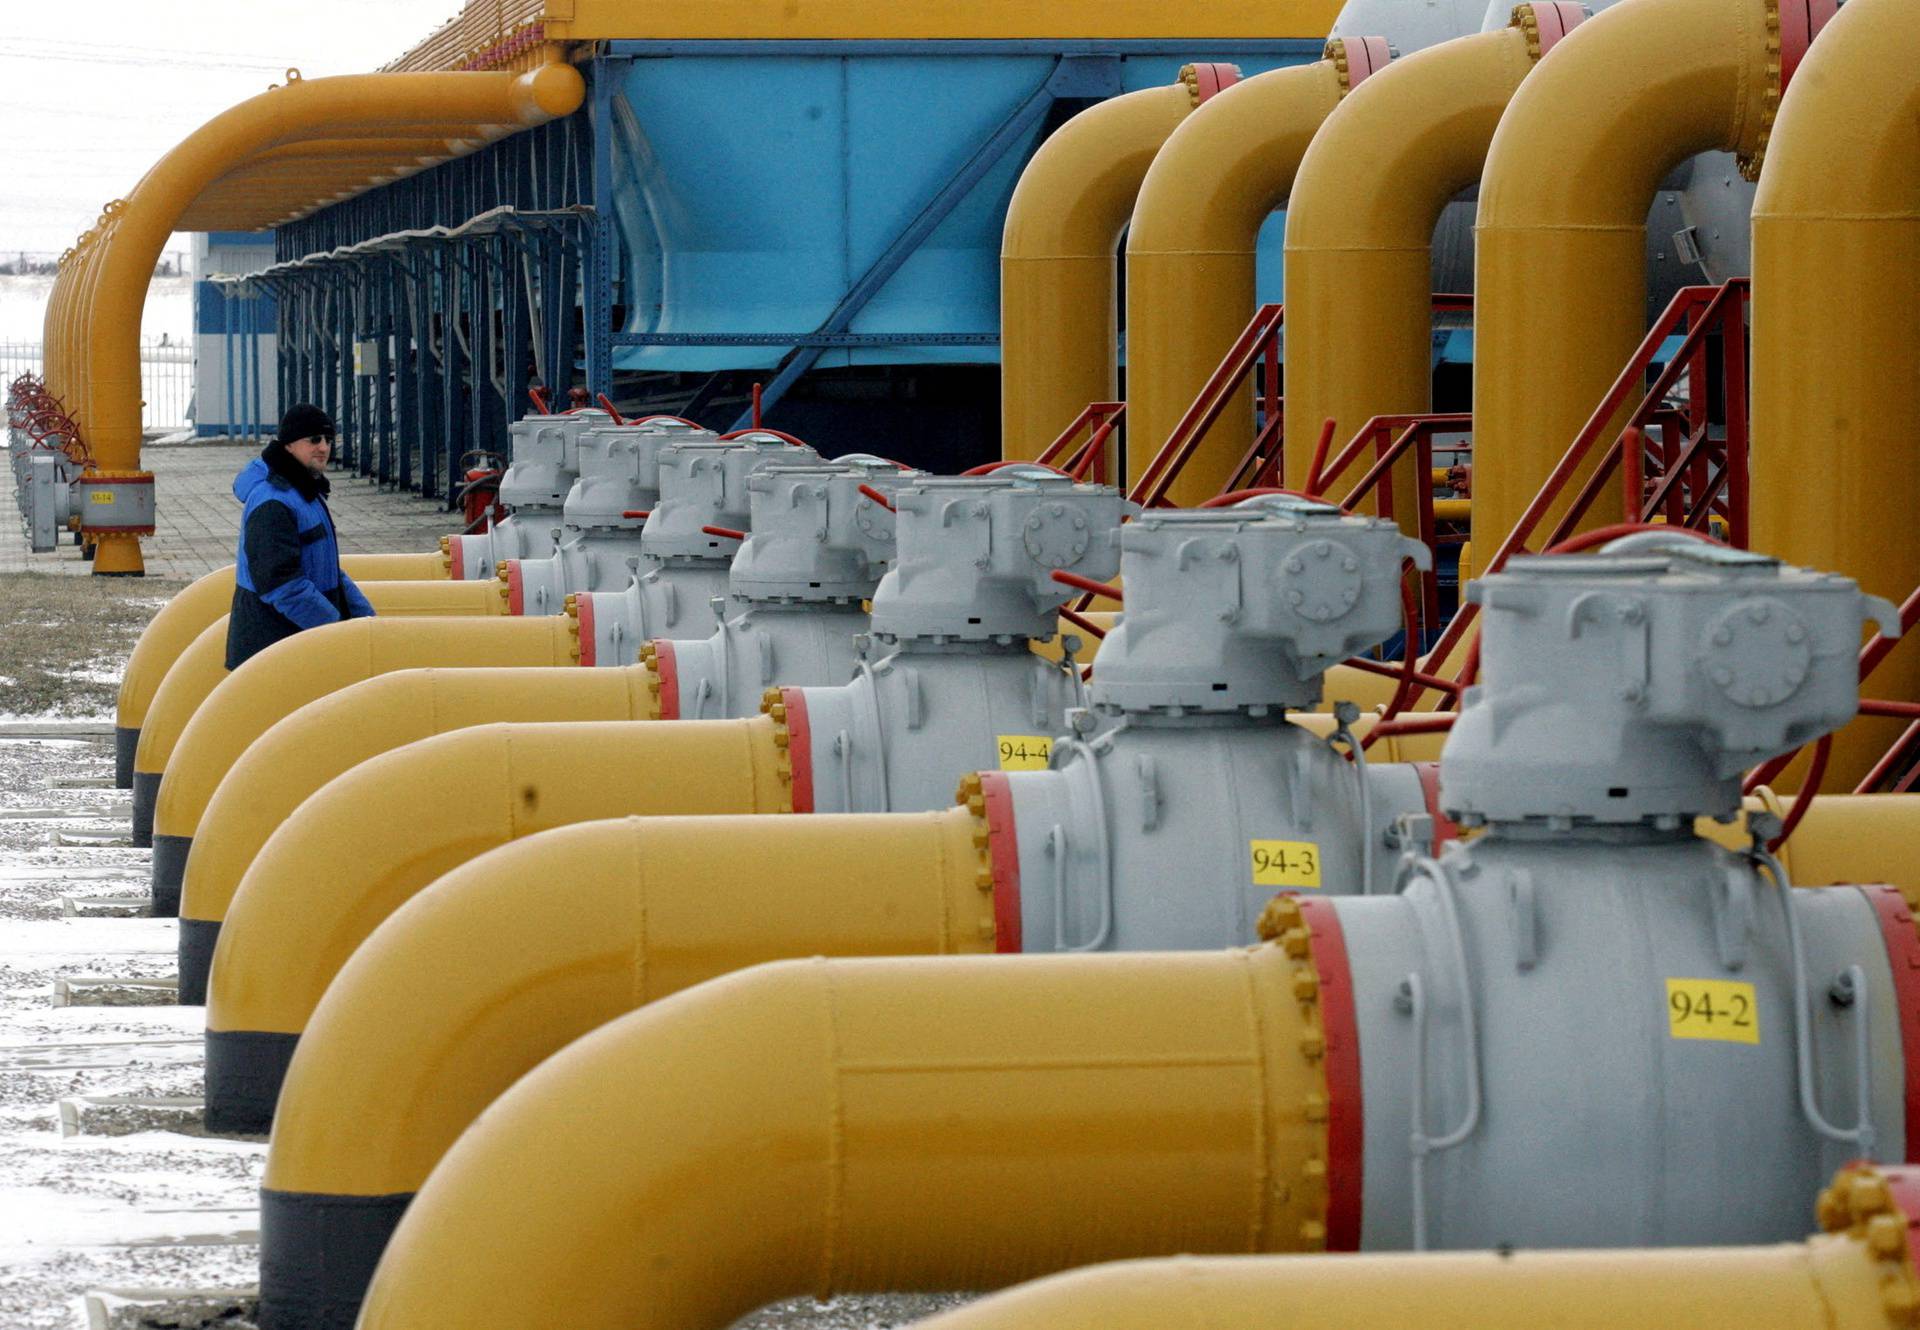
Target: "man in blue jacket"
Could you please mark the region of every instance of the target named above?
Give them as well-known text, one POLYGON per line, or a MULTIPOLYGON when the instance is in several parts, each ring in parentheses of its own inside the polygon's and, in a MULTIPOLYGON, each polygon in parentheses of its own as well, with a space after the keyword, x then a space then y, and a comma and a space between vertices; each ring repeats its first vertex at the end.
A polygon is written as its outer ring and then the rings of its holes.
POLYGON ((306 628, 375 614, 370 603, 340 567, 336 531, 325 499, 331 488, 325 474, 335 432, 327 414, 315 405, 302 404, 291 407, 283 418, 276 438, 236 476, 232 491, 244 506, 236 559, 235 589, 229 625, 226 665, 230 671, 270 645, 306 628))

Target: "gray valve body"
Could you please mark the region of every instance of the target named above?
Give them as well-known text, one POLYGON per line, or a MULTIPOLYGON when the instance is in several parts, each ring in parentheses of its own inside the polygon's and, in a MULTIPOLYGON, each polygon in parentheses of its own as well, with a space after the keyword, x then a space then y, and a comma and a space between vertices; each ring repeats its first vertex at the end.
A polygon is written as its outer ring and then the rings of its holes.
POLYGON ((920 811, 947 805, 963 772, 996 765, 1001 738, 1046 741, 1063 730, 1066 712, 1085 698, 1077 669, 1036 656, 1029 644, 1055 635, 1058 609, 1072 593, 1051 579, 1055 568, 1103 579, 1116 572, 1119 555, 1112 536, 1128 506, 1116 491, 1049 475, 1004 470, 989 477, 921 480, 898 491, 898 556, 872 597, 874 659, 846 686, 783 689, 796 767, 805 770, 812 812, 920 811))
POLYGON ((548 556, 555 550, 563 520, 564 500, 578 472, 578 444, 585 432, 612 425, 612 417, 603 411, 589 409, 567 414, 530 416, 509 425, 509 464, 500 481, 499 501, 510 509, 509 516, 479 532, 452 538, 448 548, 454 564, 450 573, 456 579, 485 580, 493 578, 499 561, 548 556))
POLYGON ((1390 522, 1343 515, 1323 504, 1142 514, 1121 531, 1127 610, 1103 644, 1091 689, 1091 706, 1109 728, 1092 741, 1060 740, 1050 770, 993 772, 982 779, 1005 790, 1006 804, 988 804, 997 835, 1016 848, 1017 873, 995 883, 1003 903, 1017 890, 1020 937, 1001 940, 1008 950, 1136 950, 1233 945, 1250 937, 1264 904, 1282 887, 1343 892, 1388 889, 1394 868, 1385 835, 1400 814, 1426 809, 1422 783, 1414 768, 1351 763, 1328 742, 1286 720, 1286 711, 1314 705, 1331 664, 1383 641, 1401 626, 1400 574, 1403 560, 1426 556, 1390 522), (1176 880, 1205 888, 1169 893, 1176 880))
POLYGON ((714 623, 709 603, 726 592, 730 565, 742 541, 706 531, 707 526, 746 531, 751 521, 749 477, 763 466, 783 462, 820 460, 812 449, 764 439, 684 442, 662 449, 657 456, 660 496, 643 528, 632 578, 617 592, 582 592, 578 598, 582 665, 628 666, 637 663, 640 645, 650 638, 704 637, 714 623))
POLYGON ((872 596, 894 552, 895 515, 862 491, 862 486, 883 496, 919 477, 878 459, 843 459, 825 464, 770 464, 751 477, 752 533, 732 562, 727 599, 716 604, 720 622, 707 639, 656 641, 654 660, 661 683, 661 715, 665 718, 711 719, 757 715, 765 690, 775 684, 826 686, 852 677, 860 659, 855 639, 869 627, 863 601, 872 596))
MULTIPOLYGON (((1514 560, 1510 572, 1483 581, 1485 681, 1471 693, 1441 759, 1441 809, 1486 831, 1433 857, 1406 855, 1400 895, 1300 903, 1323 985, 1349 984, 1366 1163, 1358 1238, 1366 1248, 1762 1243, 1800 1235, 1805 1198, 1851 1157, 1905 1158, 1903 1039, 1888 948, 1912 946, 1910 916, 1885 909, 1889 887, 1789 888, 1765 851, 1733 854, 1693 834, 1693 815, 1734 816, 1741 769, 1841 723, 1854 711, 1861 618, 1891 611, 1847 582, 1703 547, 1625 556, 1514 560)), ((1299 926, 1281 940, 1305 955, 1299 926)))

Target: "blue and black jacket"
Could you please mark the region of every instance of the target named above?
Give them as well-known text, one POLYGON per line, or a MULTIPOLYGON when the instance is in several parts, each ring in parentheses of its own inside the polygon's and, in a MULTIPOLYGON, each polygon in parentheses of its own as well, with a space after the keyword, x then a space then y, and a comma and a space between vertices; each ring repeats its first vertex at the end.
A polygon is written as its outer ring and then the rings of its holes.
POLYGON ((337 536, 325 499, 331 487, 324 476, 314 477, 276 441, 237 475, 232 492, 244 506, 236 559, 236 582, 229 626, 226 666, 230 671, 265 648, 301 630, 350 618, 374 615, 372 605, 340 567, 337 536))

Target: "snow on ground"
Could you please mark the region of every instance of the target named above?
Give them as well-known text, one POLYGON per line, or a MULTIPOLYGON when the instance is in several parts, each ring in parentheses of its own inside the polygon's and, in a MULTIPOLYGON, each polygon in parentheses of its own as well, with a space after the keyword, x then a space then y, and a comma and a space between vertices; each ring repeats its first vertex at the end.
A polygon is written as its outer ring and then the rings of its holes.
MULTIPOLYGON (((69 909, 92 910, 147 893, 149 852, 125 844, 129 795, 111 786, 111 718, 0 717, 0 1326, 8 1330, 78 1330, 89 1325, 87 1294, 105 1329, 249 1330, 257 1281, 257 1190, 267 1154, 264 1141, 206 1137, 191 1106, 203 1095, 203 1008, 53 1005, 58 984, 83 979, 164 980, 176 973, 174 921, 135 917, 74 917, 69 909), (19 737, 26 726, 65 735, 19 737)), ((890 1330, 960 1301, 952 1296, 891 1296, 780 1303, 740 1321, 738 1330, 890 1330)))

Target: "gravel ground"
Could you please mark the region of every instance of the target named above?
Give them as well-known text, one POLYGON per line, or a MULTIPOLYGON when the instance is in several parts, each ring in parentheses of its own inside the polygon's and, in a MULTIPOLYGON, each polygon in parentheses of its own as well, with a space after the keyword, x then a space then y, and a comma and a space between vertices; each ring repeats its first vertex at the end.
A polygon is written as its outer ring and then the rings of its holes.
MULTIPOLYGON (((105 994, 129 1005, 54 1005, 59 980, 166 980, 175 970, 175 923, 166 919, 73 916, 93 902, 146 894, 149 852, 118 844, 60 845, 58 837, 91 832, 126 833, 127 795, 108 787, 112 770, 111 711, 119 670, 143 620, 156 606, 156 585, 17 575, 0 579, 0 612, 10 629, 0 640, 0 674, 12 684, 0 714, 0 1330, 75 1330, 89 1325, 87 1294, 105 1330, 251 1330, 258 1259, 256 1192, 265 1162, 265 1142, 209 1137, 191 1129, 191 1105, 202 1093, 202 1009, 150 1004, 152 995, 129 989, 105 994), (7 737, 8 723, 51 717, 78 718, 75 737, 7 737), (68 611, 98 618, 86 631, 73 631, 68 611)), ((956 1295, 865 1297, 779 1303, 741 1320, 737 1330, 892 1330, 964 1301, 956 1295)))

